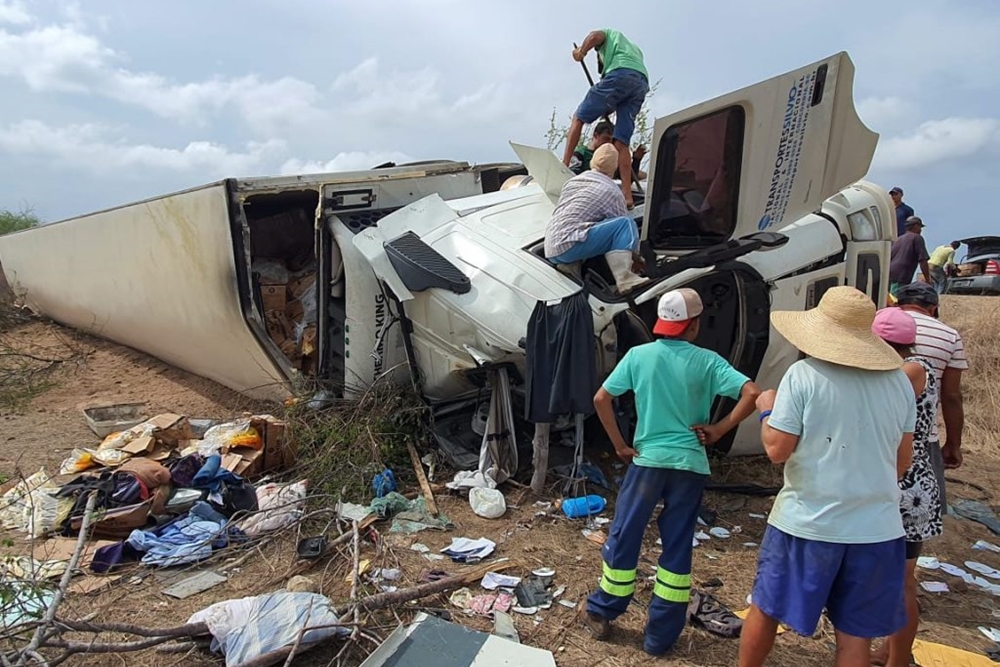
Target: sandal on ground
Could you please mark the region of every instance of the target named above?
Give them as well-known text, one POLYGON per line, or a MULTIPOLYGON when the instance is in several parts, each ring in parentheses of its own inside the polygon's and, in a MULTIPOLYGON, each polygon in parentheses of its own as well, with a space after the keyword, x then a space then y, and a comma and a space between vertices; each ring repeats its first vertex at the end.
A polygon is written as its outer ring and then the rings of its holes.
POLYGON ((693 626, 701 628, 717 636, 725 638, 739 638, 744 622, 710 594, 697 590, 692 590, 691 598, 688 607, 688 620, 693 626))

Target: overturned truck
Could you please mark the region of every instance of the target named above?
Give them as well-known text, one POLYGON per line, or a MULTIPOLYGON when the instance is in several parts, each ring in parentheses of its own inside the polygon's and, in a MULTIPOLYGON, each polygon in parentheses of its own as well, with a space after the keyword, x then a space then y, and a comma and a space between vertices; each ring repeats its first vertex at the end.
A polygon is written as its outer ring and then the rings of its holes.
MULTIPOLYGON (((280 400, 292 393, 299 377, 315 378, 348 397, 380 381, 413 382, 442 416, 456 405, 474 405, 493 369, 504 368, 504 389, 523 405, 526 329, 536 305, 584 296, 593 320, 593 352, 598 376, 606 375, 631 346, 650 340, 657 297, 676 286, 694 287, 706 302, 699 344, 715 350, 764 386, 774 386, 799 353, 769 331, 770 311, 810 309, 831 286, 850 284, 882 303, 886 296, 889 247, 895 233, 892 203, 884 189, 864 181, 878 138, 859 120, 853 104, 853 63, 841 54, 656 120, 646 194, 634 211, 650 280, 622 299, 603 258, 588 260, 579 279, 560 272, 543 257, 543 232, 568 172, 550 151, 513 145, 522 163, 473 166, 458 162, 430 162, 353 172, 292 177, 228 180, 0 238, 0 261, 7 281, 31 307, 61 323, 122 343, 252 396, 280 400)), ((723 451, 744 455, 761 451, 756 431, 746 426, 720 444, 723 451)))

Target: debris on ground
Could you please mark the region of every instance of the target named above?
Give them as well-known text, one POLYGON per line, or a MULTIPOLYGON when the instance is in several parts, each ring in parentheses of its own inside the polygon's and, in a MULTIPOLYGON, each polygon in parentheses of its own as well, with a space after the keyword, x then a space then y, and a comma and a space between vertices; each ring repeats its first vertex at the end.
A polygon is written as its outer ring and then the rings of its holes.
POLYGON ((420 613, 409 626, 400 627, 362 663, 362 667, 386 667, 390 665, 410 665, 414 667, 433 667, 441 664, 441 646, 447 646, 453 659, 448 667, 469 667, 488 664, 515 664, 524 667, 555 667, 556 663, 551 652, 515 642, 503 637, 479 632, 420 613))

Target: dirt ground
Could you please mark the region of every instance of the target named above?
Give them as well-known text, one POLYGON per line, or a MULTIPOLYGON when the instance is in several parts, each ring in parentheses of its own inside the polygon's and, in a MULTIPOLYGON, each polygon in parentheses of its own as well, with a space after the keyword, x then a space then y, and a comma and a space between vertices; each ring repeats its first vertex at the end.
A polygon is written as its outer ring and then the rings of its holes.
MULTIPOLYGON (((509 510, 501 520, 486 520, 473 515, 465 498, 439 493, 438 506, 455 523, 452 531, 427 531, 414 535, 391 534, 383 525, 381 547, 366 542, 362 555, 375 567, 396 567, 404 572, 399 587, 415 586, 424 572, 435 568, 458 574, 465 566, 429 560, 409 547, 417 541, 436 553, 456 537, 487 537, 498 543, 493 559, 510 558, 508 574, 522 575, 544 565, 556 569, 554 585, 566 587, 561 599, 578 603, 575 610, 556 604, 534 616, 514 615, 522 642, 553 651, 559 667, 620 667, 650 663, 651 659, 641 651, 642 627, 653 583, 642 577, 633 607, 618 623, 609 644, 595 643, 579 623, 578 614, 600 575, 600 547, 581 534, 586 524, 534 505, 556 499, 556 490, 538 499, 527 490, 508 485, 504 488, 509 510)), ((171 368, 140 353, 42 323, 30 323, 12 333, 34 346, 54 348, 67 344, 83 353, 81 360, 60 370, 52 388, 31 401, 22 412, 2 415, 4 436, 0 441, 0 474, 30 473, 42 466, 53 471, 73 447, 97 445, 79 410, 83 404, 100 400, 147 401, 151 411, 174 411, 194 417, 226 418, 253 407, 233 392, 171 368)), ((210 565, 229 574, 228 582, 181 602, 162 595, 167 573, 135 569, 103 593, 69 596, 62 613, 69 618, 93 614, 105 622, 135 622, 160 627, 183 624, 191 613, 217 601, 272 591, 283 585, 295 561, 296 531, 288 531, 250 553, 218 554, 210 565)), ((965 466, 949 473, 949 499, 976 498, 1000 510, 993 479, 1000 469, 1000 438, 997 427, 1000 393, 995 382, 1000 367, 1000 300, 953 297, 943 303, 943 318, 964 332, 972 367, 965 380, 967 422, 965 466)), ((768 512, 771 500, 709 492, 705 504, 719 513, 716 524, 735 532, 729 540, 714 539, 695 550, 693 575, 697 585, 719 584, 710 590, 733 611, 745 608, 756 568, 756 550, 766 522, 749 514, 768 512)), ((921 579, 948 582, 951 593, 920 595, 924 618, 919 637, 979 653, 990 644, 977 630, 979 625, 1000 626, 1000 600, 939 572, 919 572, 921 579)), ((925 553, 961 567, 972 559, 1000 569, 1000 554, 971 550, 972 543, 981 539, 1000 544, 1000 538, 978 524, 948 516, 945 536, 925 545, 925 553)), ((652 662, 680 666, 735 665, 738 644, 689 627, 673 653, 652 662)), ((779 637, 769 664, 777 666, 832 665, 833 630, 825 622, 812 639, 787 633, 779 637)), ((780 471, 761 458, 714 463, 716 480, 779 485, 780 471)), ((336 603, 347 600, 348 551, 317 561, 308 573, 336 603)), ((128 657, 129 665, 219 665, 222 660, 200 649, 186 654, 139 653, 128 657)), ((493 628, 490 619, 465 615, 443 595, 418 602, 421 609, 446 610, 456 622, 485 632, 493 628)), ((401 621, 406 622, 418 606, 407 605, 371 618, 367 629, 383 638, 401 621)), ((647 533, 639 574, 652 578, 658 553, 655 524, 647 533)), ((313 649, 295 660, 300 665, 330 665, 340 647, 334 643, 313 649)), ((122 657, 93 655, 68 664, 125 665, 122 657)), ((356 649, 347 664, 359 664, 365 655, 356 649)), ((609 464, 611 459, 595 452, 598 463, 609 464)))

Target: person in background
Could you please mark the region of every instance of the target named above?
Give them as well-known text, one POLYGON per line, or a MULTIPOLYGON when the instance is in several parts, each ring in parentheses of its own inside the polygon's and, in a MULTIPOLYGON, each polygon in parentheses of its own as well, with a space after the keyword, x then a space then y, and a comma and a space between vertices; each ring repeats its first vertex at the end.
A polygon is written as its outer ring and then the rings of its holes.
POLYGON ((924 225, 919 217, 912 216, 906 220, 906 233, 893 241, 891 249, 889 277, 890 281, 890 293, 896 297, 898 289, 902 286, 912 282, 915 271, 919 267, 926 283, 931 283, 930 269, 928 262, 929 258, 922 232, 924 225))
POLYGON ((872 329, 874 333, 895 349, 904 360, 903 370, 912 384, 917 406, 916 426, 914 431, 912 464, 899 482, 901 493, 900 509, 906 534, 906 571, 904 588, 907 622, 904 628, 886 640, 880 650, 872 655, 872 663, 889 667, 910 667, 912 656, 912 645, 918 631, 920 610, 917 598, 918 585, 915 573, 917 559, 921 554, 923 543, 943 533, 941 496, 934 467, 931 462, 930 447, 939 448, 938 444, 930 439, 932 422, 936 421, 938 406, 938 384, 933 368, 927 360, 913 354, 917 336, 917 326, 914 318, 900 308, 885 308, 876 314, 872 329))
POLYGON ((578 175, 583 172, 589 170, 594 153, 600 146, 611 143, 613 137, 614 125, 607 121, 601 121, 595 125, 591 139, 587 144, 578 146, 574 151, 569 166, 570 169, 573 173, 578 175))
POLYGON ((647 153, 647 149, 645 145, 638 145, 633 153, 632 160, 632 167, 633 175, 639 180, 643 180, 647 178, 647 173, 641 169, 642 161, 647 153))
POLYGON ((945 469, 957 469, 963 464, 962 441, 964 426, 964 413, 961 375, 969 366, 962 338, 958 331, 939 320, 939 296, 931 285, 923 283, 914 283, 900 288, 897 297, 897 305, 913 317, 918 327, 914 354, 927 360, 933 368, 940 392, 940 402, 946 434, 943 446, 938 446, 940 439, 937 419, 932 420, 929 450, 932 464, 938 477, 941 500, 946 507, 945 469))
POLYGON ((894 204, 897 222, 897 237, 903 236, 906 232, 906 220, 915 215, 914 209, 903 202, 904 193, 902 188, 895 186, 890 191, 890 195, 894 204))
POLYGON ((869 667, 871 638, 893 635, 905 625, 903 590, 905 566, 905 534, 900 513, 900 493, 897 482, 911 465, 913 435, 916 424, 916 401, 900 355, 871 331, 877 309, 868 296, 850 286, 829 288, 816 308, 803 312, 775 312, 770 315, 774 329, 808 357, 790 366, 776 391, 766 391, 757 399, 764 450, 774 463, 784 463, 784 484, 774 502, 761 546, 749 613, 741 632, 739 667, 761 667, 772 649, 779 621, 802 636, 812 636, 824 609, 836 630, 836 667, 869 667))
POLYGON ((628 207, 633 207, 631 163, 629 148, 635 125, 635 121, 649 90, 648 73, 645 66, 642 51, 619 31, 610 29, 591 31, 580 46, 573 50, 573 58, 581 63, 590 50, 596 49, 598 53, 599 67, 602 77, 588 92, 573 116, 568 132, 563 162, 568 167, 585 125, 593 122, 603 115, 615 114, 613 144, 619 153, 618 166, 621 176, 621 188, 628 207))
POLYGON ((955 265, 955 254, 957 250, 961 245, 961 241, 953 241, 951 244, 939 246, 931 254, 928 262, 930 273, 931 281, 938 293, 942 294, 946 289, 948 277, 950 276, 955 265))
POLYGON ((544 246, 546 258, 560 269, 572 275, 577 275, 584 260, 601 255, 605 255, 620 295, 629 292, 648 280, 636 274, 642 270, 643 262, 639 253, 639 235, 636 223, 628 214, 622 193, 611 177, 618 164, 618 153, 614 146, 607 143, 596 150, 591 162, 592 169, 570 179, 564 185, 552 216, 546 228, 544 246))
POLYGON ((659 501, 664 505, 657 519, 662 545, 645 632, 644 651, 658 656, 673 648, 686 622, 691 583, 692 542, 703 490, 710 473, 706 447, 713 445, 752 413, 760 388, 716 353, 693 344, 699 333, 703 302, 695 290, 684 288, 665 293, 658 301, 657 320, 653 332, 661 339, 631 348, 597 392, 593 404, 618 456, 629 465, 617 499, 614 518, 602 550, 603 573, 598 590, 589 595, 584 622, 596 639, 605 640, 610 634, 610 622, 625 612, 636 590, 637 570, 644 532, 659 501), (626 443, 616 420, 613 398, 633 391, 638 419, 633 444, 626 443), (709 423, 712 405, 718 395, 739 400, 732 412, 714 424, 709 423))

